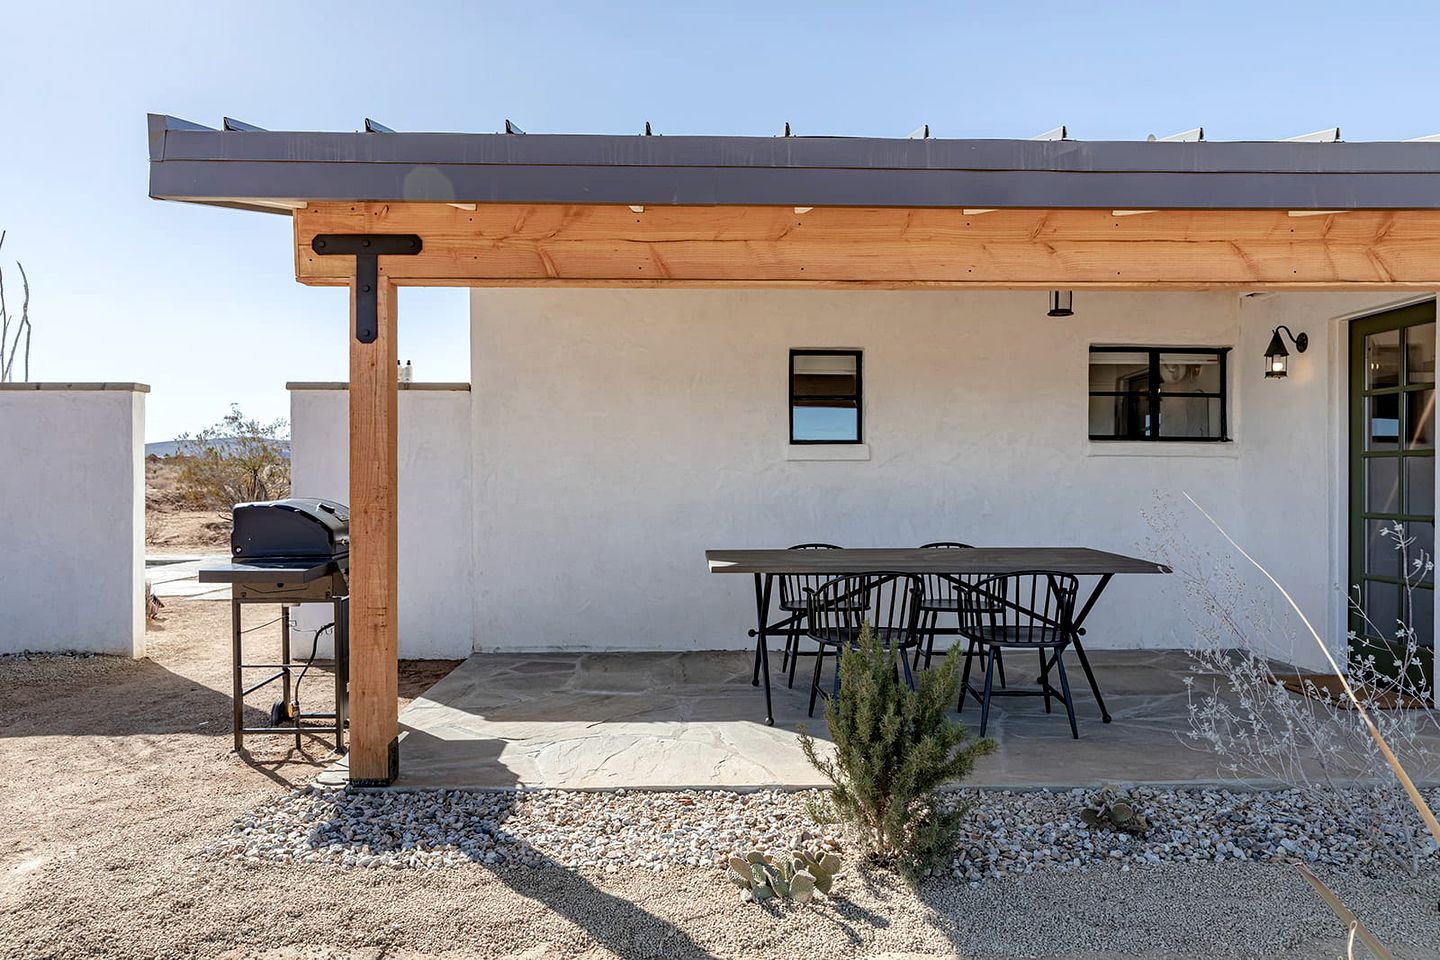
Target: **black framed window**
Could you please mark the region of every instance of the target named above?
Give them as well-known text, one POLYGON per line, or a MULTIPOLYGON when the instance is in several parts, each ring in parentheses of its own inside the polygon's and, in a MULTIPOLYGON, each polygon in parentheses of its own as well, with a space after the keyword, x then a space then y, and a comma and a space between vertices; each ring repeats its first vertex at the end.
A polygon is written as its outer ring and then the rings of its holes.
POLYGON ((1216 442, 1228 440, 1228 348, 1092 346, 1089 357, 1089 438, 1093 440, 1216 442))
POLYGON ((794 444, 860 444, 863 438, 862 377, 862 356, 860 351, 795 349, 790 351, 789 389, 790 399, 790 442, 794 444))

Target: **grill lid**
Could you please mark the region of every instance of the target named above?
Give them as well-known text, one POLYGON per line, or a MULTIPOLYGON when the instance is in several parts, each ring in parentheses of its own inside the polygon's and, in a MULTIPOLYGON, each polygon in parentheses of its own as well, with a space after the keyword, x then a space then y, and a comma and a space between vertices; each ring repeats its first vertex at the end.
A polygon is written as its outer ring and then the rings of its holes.
POLYGON ((251 560, 306 559, 348 556, 349 542, 349 514, 347 505, 319 498, 292 498, 288 499, 240 504, 234 507, 231 543, 233 557, 251 560))

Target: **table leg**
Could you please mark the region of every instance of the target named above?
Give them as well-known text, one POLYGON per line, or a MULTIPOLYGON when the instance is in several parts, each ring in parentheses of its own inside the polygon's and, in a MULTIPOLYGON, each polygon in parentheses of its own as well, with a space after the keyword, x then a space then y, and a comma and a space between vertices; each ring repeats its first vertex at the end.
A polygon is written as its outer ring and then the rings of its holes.
POLYGON ((763 678, 766 706, 765 722, 768 727, 774 725, 768 657, 768 620, 773 582, 773 575, 756 573, 754 577, 756 595, 757 615, 755 676, 752 680, 752 685, 757 685, 759 680, 763 678))
POLYGON ((1103 723, 1110 723, 1112 719, 1107 710, 1092 669, 1079 637, 1084 633, 1083 624, 1100 596, 1108 585, 1113 575, 1105 574, 1101 578, 1076 617, 1073 626, 1075 633, 1073 643, 1076 653, 1101 712, 1103 723))
POLYGON ((244 708, 241 664, 242 660, 242 622, 240 601, 232 598, 231 603, 232 611, 232 716, 234 748, 239 753, 243 748, 243 712, 244 708))

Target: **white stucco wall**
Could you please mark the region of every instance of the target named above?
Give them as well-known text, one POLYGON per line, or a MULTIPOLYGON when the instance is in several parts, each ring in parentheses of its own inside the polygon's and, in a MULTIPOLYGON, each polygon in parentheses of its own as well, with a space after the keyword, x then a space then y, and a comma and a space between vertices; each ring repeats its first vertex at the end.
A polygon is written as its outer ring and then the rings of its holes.
MULTIPOLYGON (((640 649, 741 647, 754 618, 750 578, 707 573, 705 548, 776 546, 819 539, 851 546, 912 544, 952 538, 982 544, 1077 544, 1127 553, 1142 552, 1150 532, 1142 517, 1157 492, 1190 492, 1291 587, 1309 615, 1343 639, 1342 529, 1335 531, 1343 468, 1336 431, 1344 428, 1340 317, 1396 298, 1311 295, 1245 299, 1234 293, 1078 293, 1072 319, 1047 318, 1044 292, 475 290, 472 299, 475 649, 640 649), (1232 346, 1230 445, 1095 444, 1087 440, 1086 383, 1090 344, 1232 346), (864 349, 866 461, 791 460, 787 442, 787 351, 793 347, 864 349), (1312 346, 1284 382, 1265 382, 1261 358, 1273 324, 1309 330, 1312 346)), ((1096 647, 1183 646, 1193 634, 1170 577, 1119 577, 1091 618, 1088 643, 1096 647)))
POLYGON ((31 651, 81 651, 139 657, 145 654, 143 521, 144 511, 143 447, 146 386, 137 384, 29 384, 0 384, 0 653, 31 651))
MULTIPOLYGON (((398 527, 398 649, 402 658, 454 658, 468 656, 473 646, 473 589, 470 394, 465 384, 403 384, 398 399, 398 527)), ((343 384, 291 384, 292 494, 348 502, 348 396, 343 384)), ((297 617, 296 650, 307 654, 312 630, 330 620, 329 606, 303 609, 297 617)))

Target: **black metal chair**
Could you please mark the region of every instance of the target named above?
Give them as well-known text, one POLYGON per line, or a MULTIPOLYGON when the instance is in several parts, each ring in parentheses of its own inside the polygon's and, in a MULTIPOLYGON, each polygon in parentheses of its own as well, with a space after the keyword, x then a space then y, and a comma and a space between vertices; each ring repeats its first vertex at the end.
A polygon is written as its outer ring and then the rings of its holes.
POLYGON ((820 687, 821 670, 827 653, 834 650, 835 668, 832 696, 840 696, 840 657, 843 649, 857 647, 863 625, 868 623, 882 644, 897 654, 908 685, 914 688, 914 680, 909 661, 909 650, 919 643, 923 582, 913 574, 872 573, 832 579, 809 594, 805 634, 819 645, 811 685, 809 711, 811 717, 820 687))
POLYGON ((968 642, 957 709, 962 711, 968 696, 981 703, 980 736, 986 734, 991 696, 1043 696, 1046 713, 1051 713, 1051 698, 1060 699, 1066 707, 1073 738, 1079 739, 1071 695, 1062 655, 1074 638, 1074 610, 1079 587, 1076 576, 1046 571, 1026 571, 984 578, 961 587, 961 634, 968 642), (986 658, 983 691, 977 691, 969 684, 974 656, 986 649, 997 652, 1004 648, 1037 650, 1041 669, 1039 690, 992 690, 997 655, 986 658), (1050 666, 1056 667, 1061 687, 1058 691, 1049 683, 1050 666))
MULTIPOLYGON (((922 615, 921 621, 923 642, 916 645, 912 666, 919 669, 922 649, 925 669, 930 669, 940 618, 947 615, 955 615, 958 628, 960 612, 960 590, 957 582, 973 584, 983 578, 977 575, 946 576, 939 574, 923 574, 922 579, 924 587, 924 598, 921 605, 922 615)), ((921 545, 920 549, 974 549, 972 544, 954 541, 938 541, 921 545)), ((1000 658, 997 664, 1001 688, 1006 687, 1003 656, 997 647, 994 652, 1000 658)))
MULTIPOLYGON (((789 616, 779 622, 785 631, 786 643, 783 654, 781 668, 787 675, 787 686, 793 687, 796 661, 801 654, 800 641, 805 634, 803 622, 808 612, 808 596, 833 578, 830 574, 812 575, 782 575, 779 579, 778 608, 789 616)), ((843 548, 835 544, 817 542, 797 544, 786 549, 792 550, 838 550, 843 548)), ((824 651, 817 651, 817 657, 824 651)))

